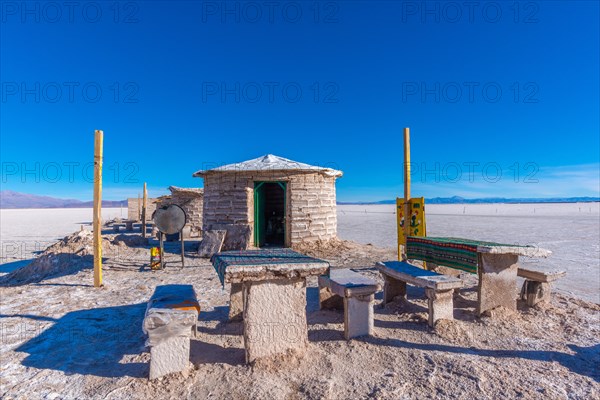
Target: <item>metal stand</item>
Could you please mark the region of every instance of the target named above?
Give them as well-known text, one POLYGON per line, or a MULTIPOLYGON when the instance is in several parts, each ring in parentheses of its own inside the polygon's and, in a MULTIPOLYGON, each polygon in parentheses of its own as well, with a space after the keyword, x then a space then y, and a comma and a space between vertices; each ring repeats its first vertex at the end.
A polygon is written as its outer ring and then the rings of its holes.
POLYGON ((181 254, 182 268, 186 267, 185 266, 185 264, 184 257, 185 257, 184 252, 184 245, 183 232, 183 228, 180 232, 181 250, 181 254))
POLYGON ((160 258, 160 268, 161 270, 164 269, 165 265, 164 264, 164 250, 163 233, 161 232, 159 232, 159 236, 160 258))
MULTIPOLYGON (((181 241, 181 256, 182 268, 185 268, 185 244, 183 238, 183 229, 186 223, 187 217, 184 210, 179 206, 171 203, 170 205, 157 208, 153 215, 153 218, 155 225, 160 233, 159 237, 160 241, 161 253, 164 246, 163 241, 163 235, 177 235, 179 232, 179 238, 181 241)), ((164 267, 165 262, 160 266, 164 267)))

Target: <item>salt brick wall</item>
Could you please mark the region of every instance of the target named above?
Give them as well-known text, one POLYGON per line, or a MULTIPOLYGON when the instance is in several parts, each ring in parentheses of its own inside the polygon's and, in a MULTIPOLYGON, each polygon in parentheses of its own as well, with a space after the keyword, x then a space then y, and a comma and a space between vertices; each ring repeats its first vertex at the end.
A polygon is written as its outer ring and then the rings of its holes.
MULTIPOLYGON (((138 214, 138 198, 127 198, 128 206, 128 219, 131 220, 137 221, 140 214, 138 214)), ((153 212, 155 211, 158 200, 157 198, 147 198, 147 205, 146 220, 151 221, 153 212)), ((140 199, 140 205, 143 204, 143 199, 140 199)))
POLYGON ((201 235, 202 229, 203 207, 203 195, 193 196, 177 193, 170 196, 171 197, 160 202, 160 206, 165 205, 175 204, 182 207, 187 217, 187 221, 186 225, 190 227, 192 235, 196 237, 201 235))
MULTIPOLYGON (((265 172, 210 173, 204 177, 204 203, 203 226, 206 230, 213 224, 249 224, 253 233, 254 226, 254 205, 253 190, 255 181, 288 181, 287 187, 286 212, 286 244, 293 245, 310 241, 334 239, 337 235, 336 194, 334 177, 328 177, 318 173, 309 173, 298 171, 284 172, 269 171, 265 172)), ((251 238, 252 244, 254 239, 252 233, 251 238)))

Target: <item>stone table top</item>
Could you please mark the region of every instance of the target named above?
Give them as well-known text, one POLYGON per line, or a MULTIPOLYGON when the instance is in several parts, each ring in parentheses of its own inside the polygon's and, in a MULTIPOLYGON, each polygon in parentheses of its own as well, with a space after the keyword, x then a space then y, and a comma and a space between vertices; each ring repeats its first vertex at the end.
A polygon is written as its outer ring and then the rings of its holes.
POLYGON ((329 263, 319 259, 307 256, 286 248, 279 248, 275 249, 268 249, 237 251, 227 251, 212 255, 211 261, 222 283, 237 283, 278 279, 287 280, 325 274, 329 269, 329 263))

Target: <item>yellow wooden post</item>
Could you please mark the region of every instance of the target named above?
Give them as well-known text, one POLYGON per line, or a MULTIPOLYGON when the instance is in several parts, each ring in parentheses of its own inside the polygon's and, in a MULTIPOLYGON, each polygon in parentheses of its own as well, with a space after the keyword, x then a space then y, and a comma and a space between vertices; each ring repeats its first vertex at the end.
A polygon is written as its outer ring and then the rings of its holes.
MULTIPOLYGON (((410 184, 411 186, 410 167, 410 130, 407 126, 404 130, 404 229, 405 239, 409 236, 410 232, 410 222, 411 210, 409 201, 411 197, 410 184)), ((406 241, 404 247, 404 254, 406 254, 406 241)))
POLYGON ((404 198, 406 202, 411 198, 410 187, 410 128, 404 128, 404 198))
POLYGON ((102 280, 102 235, 101 231, 102 225, 101 213, 102 201, 102 176, 103 154, 103 131, 97 129, 95 132, 94 157, 94 193, 93 216, 93 236, 94 258, 94 287, 100 287, 103 285, 102 280))
POLYGON ((143 195, 142 216, 142 235, 145 239, 146 235, 146 222, 147 202, 147 186, 146 182, 144 182, 143 191, 143 195))

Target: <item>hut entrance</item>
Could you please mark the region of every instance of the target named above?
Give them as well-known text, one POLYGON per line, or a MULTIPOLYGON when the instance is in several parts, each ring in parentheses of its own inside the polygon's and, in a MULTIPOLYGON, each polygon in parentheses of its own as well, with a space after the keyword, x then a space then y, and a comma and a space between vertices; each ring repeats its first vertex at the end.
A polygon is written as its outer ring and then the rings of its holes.
POLYGON ((254 182, 254 243, 256 247, 283 247, 285 244, 285 210, 286 188, 286 182, 254 182))

